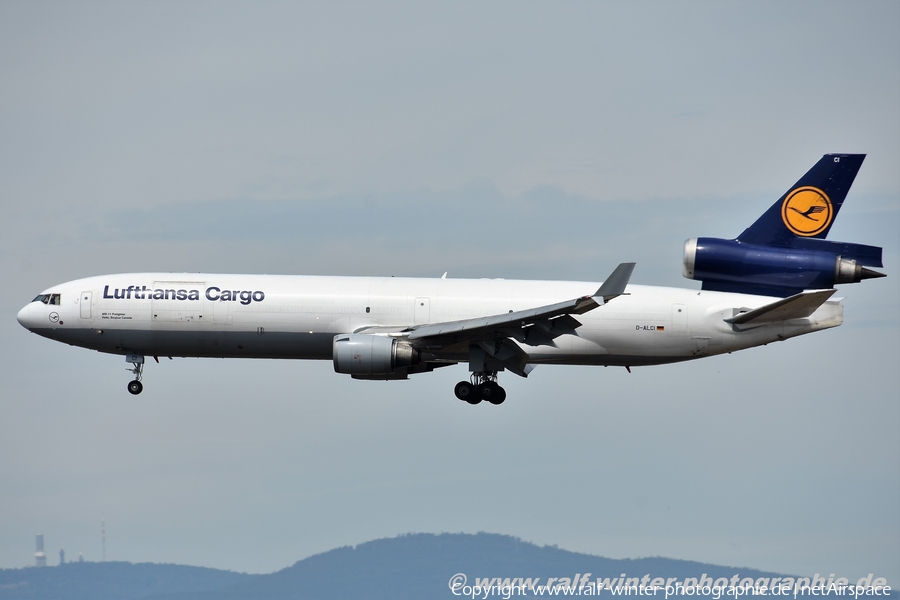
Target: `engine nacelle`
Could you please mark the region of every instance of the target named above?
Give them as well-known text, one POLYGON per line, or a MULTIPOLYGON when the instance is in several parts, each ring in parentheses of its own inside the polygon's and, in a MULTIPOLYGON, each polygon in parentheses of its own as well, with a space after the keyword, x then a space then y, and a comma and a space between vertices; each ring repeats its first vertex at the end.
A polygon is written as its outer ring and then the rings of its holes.
POLYGON ((685 242, 684 251, 683 274, 686 278, 703 281, 703 290, 711 290, 775 295, 785 297, 807 289, 827 289, 841 283, 855 283, 865 279, 884 276, 864 267, 857 258, 871 264, 877 262, 880 267, 880 248, 820 240, 804 240, 805 247, 782 247, 758 245, 714 238, 692 238, 685 242), (856 256, 852 258, 840 255, 840 250, 856 256), (879 250, 876 261, 872 250, 879 250))
POLYGON ((335 372, 344 374, 368 376, 385 376, 386 379, 395 374, 397 370, 416 365, 419 361, 419 352, 408 343, 388 337, 364 334, 343 334, 333 337, 333 362, 335 372))

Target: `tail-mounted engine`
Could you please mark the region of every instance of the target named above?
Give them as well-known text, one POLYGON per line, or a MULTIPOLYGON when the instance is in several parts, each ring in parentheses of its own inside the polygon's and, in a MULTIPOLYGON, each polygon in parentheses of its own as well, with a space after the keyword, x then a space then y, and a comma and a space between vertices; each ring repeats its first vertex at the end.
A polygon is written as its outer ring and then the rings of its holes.
POLYGON ((825 240, 865 157, 861 154, 826 154, 778 200, 736 239, 696 238, 685 241, 683 276, 703 282, 702 289, 729 292, 786 297, 811 289, 829 289, 836 284, 853 283, 885 275, 866 267, 882 267, 882 251, 879 247, 825 240))
POLYGON ((340 334, 333 339, 333 362, 335 372, 354 376, 354 378, 375 379, 401 379, 406 377, 408 368, 417 365, 420 361, 419 351, 406 342, 388 337, 365 334, 340 334))
POLYGON ((880 277, 885 275, 865 267, 872 266, 882 267, 881 248, 863 245, 814 239, 795 239, 793 247, 777 247, 744 243, 740 241, 714 238, 693 238, 685 241, 683 273, 686 278, 703 281, 702 289, 786 297, 808 289, 826 289, 838 284, 859 282, 865 279, 880 277))

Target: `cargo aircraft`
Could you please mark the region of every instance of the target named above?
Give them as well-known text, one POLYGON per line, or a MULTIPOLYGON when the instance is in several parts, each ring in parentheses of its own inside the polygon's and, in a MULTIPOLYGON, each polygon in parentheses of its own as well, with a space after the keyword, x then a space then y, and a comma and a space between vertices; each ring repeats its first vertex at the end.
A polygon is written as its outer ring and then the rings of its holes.
POLYGON ((334 370, 357 379, 396 380, 462 362, 472 375, 455 386, 455 396, 469 403, 502 403, 506 397, 497 375, 504 370, 525 378, 538 365, 594 365, 634 367, 690 360, 767 344, 842 324, 843 303, 831 299, 835 286, 885 275, 868 267, 883 267, 881 247, 825 240, 865 156, 861 154, 826 154, 754 223, 735 239, 692 238, 684 246, 683 275, 702 282, 701 290, 629 285, 634 263, 620 263, 602 283, 484 279, 300 276, 146 273, 107 275, 76 280, 47 288, 18 313, 18 323, 38 335, 67 344, 124 356, 134 377, 126 387, 131 394, 141 394, 144 357, 276 358, 333 360, 334 370))

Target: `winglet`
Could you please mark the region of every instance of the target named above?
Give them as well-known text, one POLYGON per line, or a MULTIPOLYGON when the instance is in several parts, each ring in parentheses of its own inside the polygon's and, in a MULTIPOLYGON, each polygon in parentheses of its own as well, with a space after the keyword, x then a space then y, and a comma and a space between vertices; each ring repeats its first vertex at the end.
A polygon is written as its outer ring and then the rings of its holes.
POLYGON ((618 265, 593 296, 595 298, 602 297, 605 304, 617 296, 622 295, 629 281, 636 263, 622 263, 618 265))

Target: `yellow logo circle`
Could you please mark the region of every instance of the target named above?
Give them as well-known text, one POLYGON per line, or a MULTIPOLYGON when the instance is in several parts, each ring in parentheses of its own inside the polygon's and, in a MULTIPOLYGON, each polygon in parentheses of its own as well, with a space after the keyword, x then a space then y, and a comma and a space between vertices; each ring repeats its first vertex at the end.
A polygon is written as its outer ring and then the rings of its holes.
POLYGON ((808 186, 792 190, 786 197, 783 203, 781 213, 784 224, 796 235, 807 237, 820 234, 830 225, 834 214, 832 204, 828 196, 820 189, 808 186))

